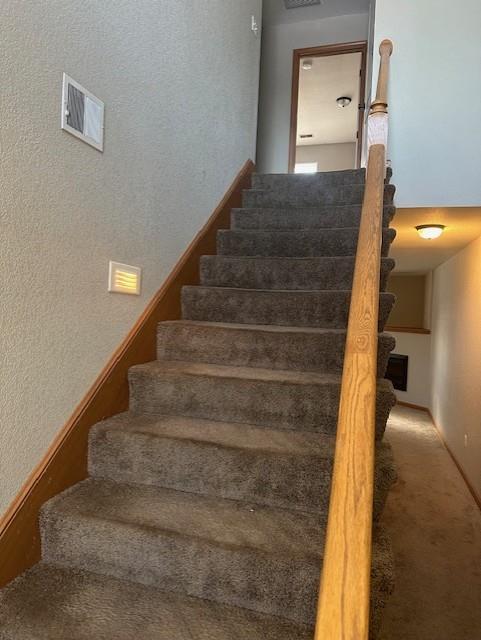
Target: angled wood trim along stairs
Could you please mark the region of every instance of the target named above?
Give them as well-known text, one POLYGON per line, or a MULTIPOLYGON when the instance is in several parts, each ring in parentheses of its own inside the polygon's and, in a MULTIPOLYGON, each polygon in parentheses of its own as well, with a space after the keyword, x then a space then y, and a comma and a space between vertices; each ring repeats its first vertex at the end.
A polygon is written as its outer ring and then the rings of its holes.
POLYGON ((65 425, 0 522, 0 587, 4 586, 17 576, 40 560, 40 537, 38 517, 41 506, 52 497, 87 477, 87 447, 90 427, 105 418, 126 410, 128 406, 128 387, 127 372, 131 366, 154 360, 156 356, 156 335, 158 322, 181 319, 181 288, 186 285, 195 285, 199 283, 199 265, 201 255, 216 254, 216 235, 218 230, 230 228, 230 212, 232 208, 240 207, 242 202, 242 191, 250 187, 255 164, 250 160, 245 163, 222 200, 205 225, 193 240, 151 302, 97 379, 65 425))

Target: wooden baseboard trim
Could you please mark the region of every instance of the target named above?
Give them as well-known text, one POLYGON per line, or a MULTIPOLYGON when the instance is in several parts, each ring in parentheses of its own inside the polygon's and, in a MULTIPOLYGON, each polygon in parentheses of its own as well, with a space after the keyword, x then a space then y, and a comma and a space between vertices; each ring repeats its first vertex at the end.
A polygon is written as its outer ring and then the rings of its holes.
POLYGON ((38 516, 42 505, 52 497, 87 477, 88 434, 91 427, 99 421, 128 408, 128 388, 127 373, 130 366, 154 360, 156 356, 156 331, 158 323, 165 320, 179 319, 181 315, 181 288, 186 285, 199 284, 199 262, 201 255, 216 254, 216 235, 218 229, 230 228, 230 209, 242 206, 242 190, 250 187, 254 164, 249 160, 241 169, 219 205, 186 250, 166 280, 62 429, 39 464, 32 473, 0 522, 0 588, 40 560, 41 555, 38 516))
POLYGON ((456 457, 447 443, 443 435, 430 410, 428 408, 428 413, 432 421, 438 436, 441 442, 453 461, 465 483, 467 487, 478 507, 481 512, 481 496, 477 492, 474 487, 471 483, 461 464, 456 457))
POLYGON ((426 412, 430 414, 430 412, 428 408, 423 406, 406 402, 398 400, 397 401, 398 405, 426 412))
POLYGON ((434 418, 430 409, 422 406, 397 400, 398 405, 426 412, 429 416, 432 422, 436 432, 442 444, 452 459, 465 483, 469 491, 472 495, 479 509, 481 510, 481 496, 479 496, 466 474, 462 466, 459 462, 447 443, 443 435, 434 418))
POLYGON ((431 330, 423 328, 408 327, 404 327, 387 325, 385 327, 385 331, 390 332, 405 333, 420 334, 429 335, 431 334, 431 330))

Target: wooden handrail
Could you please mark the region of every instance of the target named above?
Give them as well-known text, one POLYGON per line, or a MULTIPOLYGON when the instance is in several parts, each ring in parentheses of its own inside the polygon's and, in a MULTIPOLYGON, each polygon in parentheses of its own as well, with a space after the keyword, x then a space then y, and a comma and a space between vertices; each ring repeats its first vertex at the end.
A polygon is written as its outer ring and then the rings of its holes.
POLYGON ((384 187, 386 160, 387 124, 387 87, 392 43, 386 39, 380 46, 381 60, 376 99, 372 104, 368 121, 369 148, 366 183, 361 218, 347 333, 337 432, 336 447, 327 531, 315 634, 315 640, 367 640, 369 635, 370 587, 374 469, 379 290, 384 187))

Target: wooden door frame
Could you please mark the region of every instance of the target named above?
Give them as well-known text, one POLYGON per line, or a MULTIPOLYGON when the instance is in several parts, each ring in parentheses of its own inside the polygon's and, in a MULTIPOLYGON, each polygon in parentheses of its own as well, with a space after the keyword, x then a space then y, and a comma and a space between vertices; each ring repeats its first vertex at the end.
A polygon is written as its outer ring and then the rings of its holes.
POLYGON ((292 96, 291 97, 291 116, 289 150, 289 161, 288 170, 290 174, 294 171, 296 155, 297 138, 298 102, 300 67, 300 60, 304 57, 318 57, 329 56, 352 53, 361 53, 360 99, 360 103, 358 107, 359 114, 358 119, 358 129, 359 135, 357 153, 357 165, 360 166, 363 137, 365 107, 366 76, 367 66, 367 41, 356 41, 358 42, 341 43, 293 50, 292 96))

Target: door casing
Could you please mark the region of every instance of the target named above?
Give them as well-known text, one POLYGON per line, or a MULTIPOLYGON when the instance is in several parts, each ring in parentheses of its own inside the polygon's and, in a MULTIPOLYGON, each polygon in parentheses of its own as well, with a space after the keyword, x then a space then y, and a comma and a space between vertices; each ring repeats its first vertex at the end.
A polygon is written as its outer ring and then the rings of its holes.
POLYGON ((359 41, 355 42, 334 44, 293 50, 293 57, 292 87, 291 110, 291 115, 288 170, 291 174, 294 170, 296 157, 297 137, 298 103, 299 86, 300 64, 301 58, 308 57, 312 57, 331 56, 352 53, 361 53, 360 94, 360 103, 358 107, 359 114, 358 121, 358 139, 356 159, 357 168, 360 168, 362 149, 365 110, 366 108, 365 101, 367 54, 367 41, 359 41))

